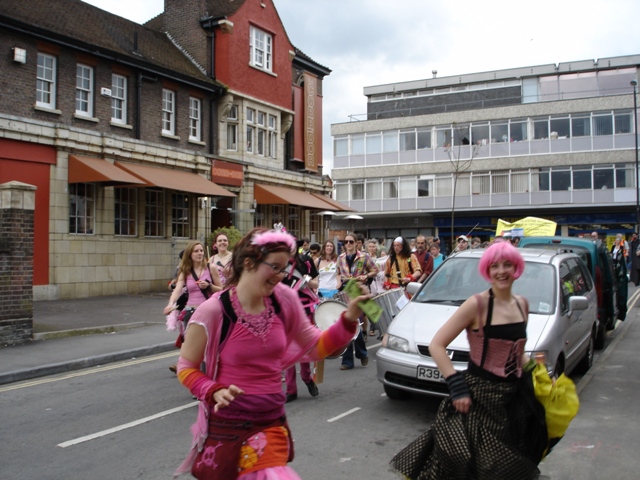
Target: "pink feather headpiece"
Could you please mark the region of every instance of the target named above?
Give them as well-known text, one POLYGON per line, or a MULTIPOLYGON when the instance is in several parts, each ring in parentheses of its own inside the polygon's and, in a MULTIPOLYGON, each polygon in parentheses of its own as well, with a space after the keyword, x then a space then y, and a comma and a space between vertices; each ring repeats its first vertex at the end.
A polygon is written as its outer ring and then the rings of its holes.
POLYGON ((270 244, 274 244, 283 243, 289 247, 292 254, 296 252, 297 246, 295 237, 283 231, 269 230, 264 232, 255 234, 250 241, 252 245, 263 247, 270 244))

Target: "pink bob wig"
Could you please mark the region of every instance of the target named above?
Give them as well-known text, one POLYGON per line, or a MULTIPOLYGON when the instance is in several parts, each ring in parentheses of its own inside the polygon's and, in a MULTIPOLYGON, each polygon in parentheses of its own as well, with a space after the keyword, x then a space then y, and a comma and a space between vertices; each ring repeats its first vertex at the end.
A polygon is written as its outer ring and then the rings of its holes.
POLYGON ((489 273, 491 265, 501 261, 508 261, 514 264, 515 268, 514 278, 517 279, 522 275, 525 267, 525 263, 518 249, 509 242, 507 241, 499 241, 501 242, 496 242, 486 249, 481 258, 478 267, 479 272, 485 280, 490 281, 490 275, 489 273))

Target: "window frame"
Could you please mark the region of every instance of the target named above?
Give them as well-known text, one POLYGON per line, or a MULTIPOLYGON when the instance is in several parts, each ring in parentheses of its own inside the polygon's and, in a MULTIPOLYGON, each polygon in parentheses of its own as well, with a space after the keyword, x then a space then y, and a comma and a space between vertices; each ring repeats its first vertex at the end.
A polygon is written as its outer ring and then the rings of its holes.
POLYGON ((239 130, 238 105, 234 104, 230 108, 227 114, 227 128, 226 149, 229 151, 238 151, 238 134, 239 130))
POLYGON ((165 191, 158 189, 151 189, 147 188, 145 191, 145 215, 144 236, 150 238, 161 238, 165 237, 165 191))
POLYGON ((196 97, 189 97, 189 140, 200 142, 202 141, 202 100, 196 97))
POLYGON ((273 36, 270 34, 254 26, 250 26, 250 39, 249 43, 250 47, 250 65, 254 67, 265 71, 272 72, 273 70, 273 36))
POLYGON ((119 124, 127 124, 127 96, 128 78, 123 75, 112 73, 111 100, 111 122, 119 124), (115 115, 119 110, 121 118, 115 115), (122 80, 122 85, 117 83, 118 80, 122 80))
POLYGON ((164 88, 162 90, 162 134, 175 136, 175 126, 176 104, 176 92, 170 89, 164 88))
POLYGON ((78 63, 76 66, 76 91, 75 101, 76 103, 75 114, 79 116, 90 117, 94 117, 94 85, 95 81, 94 68, 86 64, 78 63), (86 110, 79 108, 84 105, 86 105, 86 110), (88 77, 83 74, 88 73, 88 77), (89 85, 84 85, 86 81, 89 85))
POLYGON ((191 202, 191 195, 179 192, 175 192, 172 194, 171 215, 171 234, 173 238, 190 238, 191 202))
POLYGON ((36 106, 43 108, 52 109, 56 109, 56 103, 57 57, 46 53, 38 52, 37 57, 36 82, 36 106), (47 72, 51 72, 51 78, 47 78, 46 76, 41 76, 41 73, 45 73, 47 72), (44 101, 41 99, 45 96, 49 96, 49 101, 44 101), (51 60, 51 65, 46 65, 45 62, 40 61, 51 60), (48 86, 48 89, 39 88, 42 86, 48 86))
POLYGON ((123 187, 114 189, 114 236, 124 236, 133 237, 137 236, 137 222, 138 188, 127 188, 123 187), (126 193, 126 198, 122 198, 124 193, 126 193), (124 206, 129 208, 122 208, 124 206))
POLYGON ((68 233, 74 235, 95 235, 96 215, 96 193, 97 187, 95 183, 70 183, 68 188, 69 194, 69 224, 68 233), (84 205, 79 207, 79 199, 83 201, 84 205), (79 224, 84 224, 84 228, 79 228, 79 224))

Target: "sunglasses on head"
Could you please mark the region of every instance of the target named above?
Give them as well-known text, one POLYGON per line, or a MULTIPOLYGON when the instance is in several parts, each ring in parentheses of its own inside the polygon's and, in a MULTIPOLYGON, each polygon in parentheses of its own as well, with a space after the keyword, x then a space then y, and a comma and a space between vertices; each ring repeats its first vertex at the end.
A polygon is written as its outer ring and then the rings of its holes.
POLYGON ((345 240, 345 243, 348 244, 353 244, 357 242, 354 240, 345 240))

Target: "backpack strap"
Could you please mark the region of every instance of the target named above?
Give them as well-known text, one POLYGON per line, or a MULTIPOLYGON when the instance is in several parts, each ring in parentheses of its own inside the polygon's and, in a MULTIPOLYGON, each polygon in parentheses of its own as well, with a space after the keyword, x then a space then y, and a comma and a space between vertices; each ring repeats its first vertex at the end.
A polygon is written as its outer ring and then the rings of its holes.
POLYGON ((488 305, 487 316, 485 324, 483 328, 484 338, 483 345, 483 349, 481 363, 480 367, 482 368, 484 365, 487 353, 488 348, 489 336, 489 328, 491 324, 492 316, 493 309, 494 295, 491 288, 489 290, 489 300, 488 305))
MULTIPOLYGON (((223 321, 220 338, 220 345, 222 345, 225 340, 237 321, 238 318, 232 306, 230 296, 230 290, 226 288, 219 296, 222 305, 223 315, 223 321)), ((281 310, 281 307, 274 294, 272 293, 270 297, 275 313, 279 314, 281 310)))
MULTIPOLYGON (((210 293, 206 290, 204 290, 200 289, 200 290, 205 298, 206 299, 208 300, 210 296, 210 293)), ((191 272, 191 274, 196 283, 200 280, 199 279, 195 273, 194 269, 192 267, 191 272)), ((207 263, 207 268, 209 268, 209 266, 207 263)))

